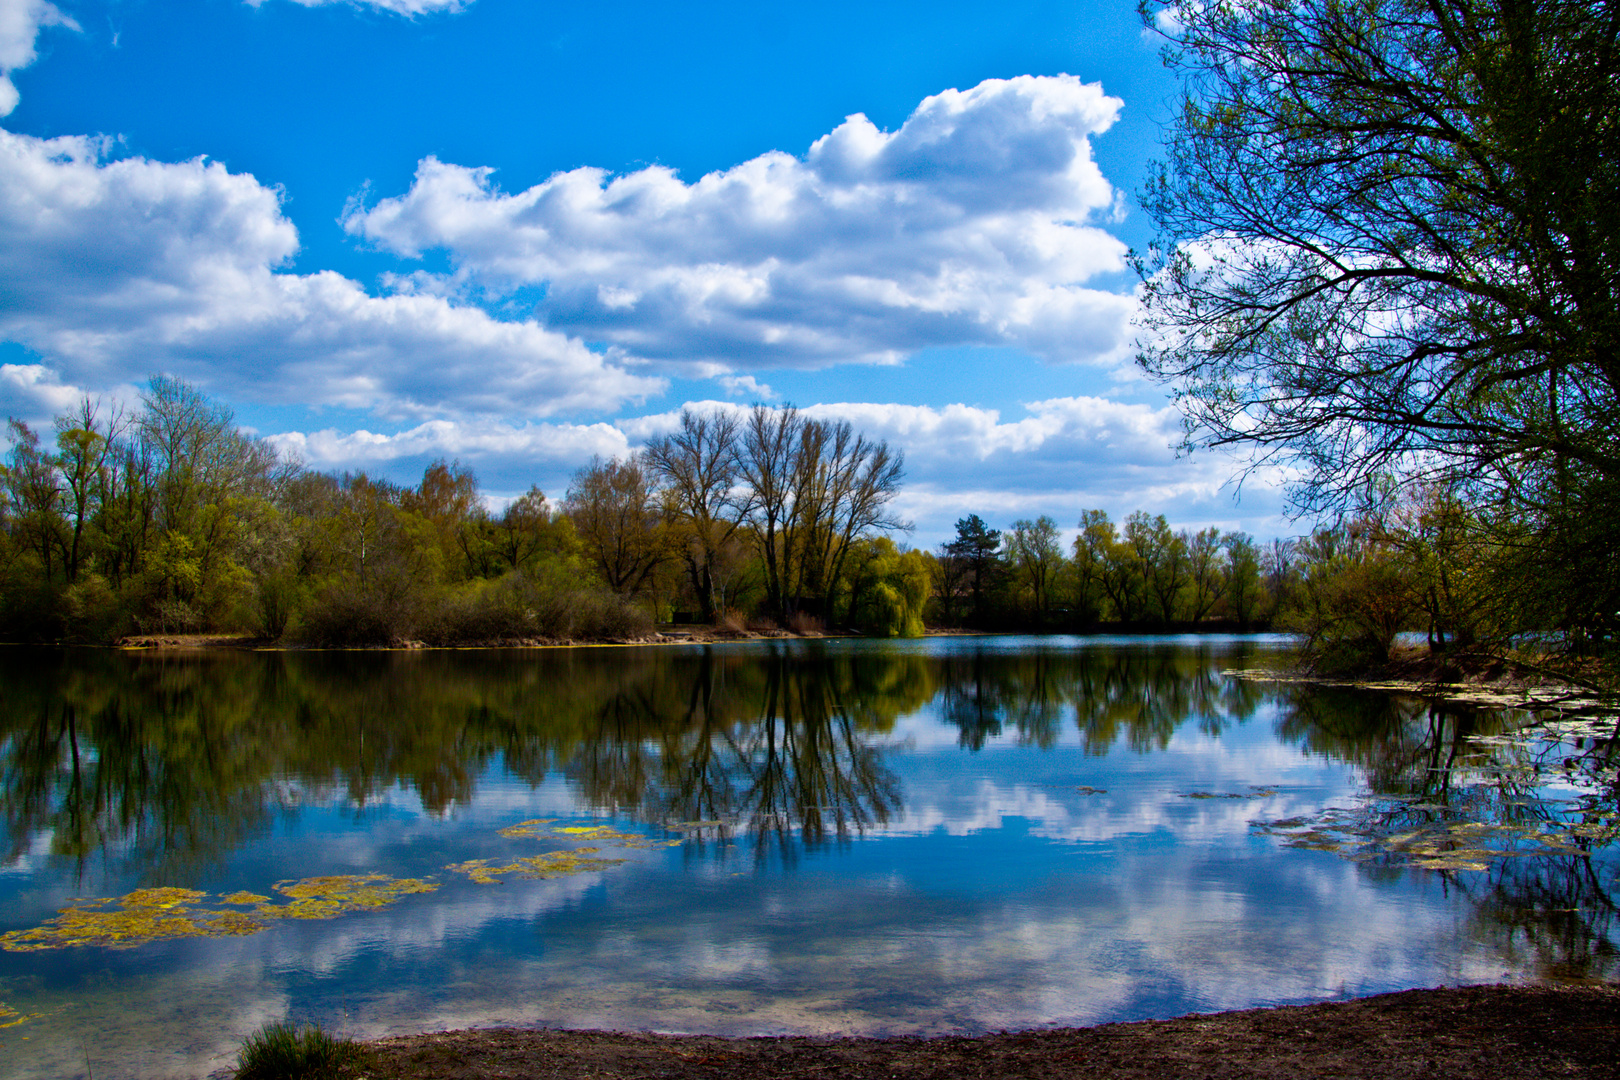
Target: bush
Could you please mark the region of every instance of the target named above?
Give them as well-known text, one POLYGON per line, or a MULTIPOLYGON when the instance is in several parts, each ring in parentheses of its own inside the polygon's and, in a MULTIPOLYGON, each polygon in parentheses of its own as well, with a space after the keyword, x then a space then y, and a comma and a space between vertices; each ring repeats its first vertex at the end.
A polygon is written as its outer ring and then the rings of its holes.
POLYGON ((320 1080, 355 1074, 366 1064, 368 1056, 364 1048, 350 1040, 331 1036, 315 1024, 300 1031, 294 1024, 279 1022, 262 1026, 246 1039, 240 1052, 235 1080, 320 1080))
POLYGON ((411 637, 417 621, 413 605, 377 591, 366 591, 346 582, 329 587, 320 594, 302 616, 298 637, 309 644, 343 647, 389 644, 411 637))

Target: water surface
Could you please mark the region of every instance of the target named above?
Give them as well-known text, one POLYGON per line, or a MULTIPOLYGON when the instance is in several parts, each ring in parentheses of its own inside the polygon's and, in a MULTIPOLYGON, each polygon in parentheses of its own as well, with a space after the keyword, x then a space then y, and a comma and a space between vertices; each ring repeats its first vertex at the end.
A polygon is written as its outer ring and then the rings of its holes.
POLYGON ((1615 978, 1612 742, 1590 725, 1530 739, 1512 734, 1529 716, 1442 707, 1416 699, 1241 681, 1221 672, 1261 665, 1284 643, 1270 639, 956 638, 894 643, 832 641, 627 649, 179 655, 14 651, 0 653, 0 851, 0 1059, 7 1074, 196 1076, 228 1066, 242 1037, 266 1020, 316 1021, 352 1036, 500 1024, 724 1033, 933 1033, 1092 1023, 1336 998, 1438 983, 1615 978), (125 936, 69 944, 86 911, 125 936))

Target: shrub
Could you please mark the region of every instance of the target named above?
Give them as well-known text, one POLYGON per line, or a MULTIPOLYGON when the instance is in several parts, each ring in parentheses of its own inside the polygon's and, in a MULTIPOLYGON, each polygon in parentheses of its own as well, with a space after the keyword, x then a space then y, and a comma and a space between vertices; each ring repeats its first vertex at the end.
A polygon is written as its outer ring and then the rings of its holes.
POLYGON ((246 1039, 239 1054, 239 1064, 235 1074, 236 1080, 325 1080, 355 1073, 367 1062, 366 1049, 351 1040, 332 1036, 316 1025, 301 1030, 294 1024, 277 1022, 262 1026, 246 1039))
POLYGON ((789 618, 789 627, 794 633, 805 636, 820 635, 825 631, 821 619, 811 613, 799 611, 792 614, 789 618))
POLYGON ((348 583, 338 583, 324 590, 302 616, 299 637, 310 644, 341 647, 389 644, 411 636, 416 620, 412 604, 378 591, 366 591, 348 583))

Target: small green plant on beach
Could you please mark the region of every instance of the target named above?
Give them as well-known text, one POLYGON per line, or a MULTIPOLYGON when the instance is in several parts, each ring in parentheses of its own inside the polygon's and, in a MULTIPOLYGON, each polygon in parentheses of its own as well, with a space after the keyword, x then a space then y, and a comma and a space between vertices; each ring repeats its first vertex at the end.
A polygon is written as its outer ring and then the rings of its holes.
POLYGON ((277 1022, 263 1025, 243 1042, 234 1080, 321 1080, 357 1074, 368 1058, 365 1049, 355 1041, 331 1035, 315 1024, 301 1030, 294 1024, 277 1022))

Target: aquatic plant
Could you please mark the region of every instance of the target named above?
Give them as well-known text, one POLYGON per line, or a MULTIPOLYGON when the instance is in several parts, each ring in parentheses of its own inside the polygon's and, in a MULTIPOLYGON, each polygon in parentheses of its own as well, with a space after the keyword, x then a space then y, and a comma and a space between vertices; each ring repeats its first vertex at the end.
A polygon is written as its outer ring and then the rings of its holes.
POLYGON ((42 1014, 36 1013, 20 1013, 12 1009, 3 1002, 0 1002, 0 1029, 8 1028, 17 1026, 42 1014))
POLYGON ((482 859, 447 865, 446 869, 466 875, 477 884, 498 884, 507 876, 535 879, 556 877, 601 870, 624 863, 626 859, 590 857, 598 848, 583 848, 572 851, 559 851, 526 858, 519 858, 503 866, 490 865, 494 860, 482 859))
POLYGON ((1335 853, 1353 861, 1440 871, 1486 871, 1503 861, 1542 856, 1585 856, 1620 839, 1620 808, 1617 804, 1614 770, 1608 754, 1595 751, 1613 734, 1612 716, 1543 722, 1512 733, 1468 736, 1475 750, 1448 767, 1428 770, 1428 790, 1418 793, 1371 793, 1351 807, 1328 807, 1316 814, 1255 823, 1257 831, 1277 836, 1286 847, 1335 853), (1572 786, 1579 794, 1568 798, 1572 786))
POLYGON ((379 874, 318 877, 277 883, 275 890, 288 898, 287 903, 272 903, 270 897, 244 891, 228 894, 210 903, 207 892, 171 887, 140 889, 121 897, 89 899, 59 910, 57 917, 36 928, 10 931, 0 936, 0 950, 20 952, 79 946, 126 948, 177 938, 241 936, 261 932, 272 919, 328 919, 351 911, 375 909, 392 903, 406 895, 435 891, 437 884, 417 879, 397 879, 379 874), (251 912, 219 910, 217 905, 252 906, 251 912))
POLYGON ((254 908, 254 914, 264 918, 329 919, 350 911, 375 909, 391 904, 403 896, 431 892, 439 888, 438 884, 418 879, 397 879, 381 874, 314 877, 296 881, 278 882, 273 888, 289 898, 289 902, 281 904, 261 904, 254 908))
POLYGON ((557 819, 532 819, 496 830, 499 836, 510 839, 525 838, 560 841, 590 841, 593 845, 553 851, 536 856, 518 858, 504 865, 496 866, 494 859, 478 859, 446 865, 446 870, 468 876, 476 884, 500 884, 506 877, 529 878, 550 878, 601 870, 624 863, 627 859, 595 857, 601 849, 596 843, 629 849, 680 846, 682 839, 664 840, 618 830, 608 825, 546 827, 557 819))
POLYGON ((301 1030, 294 1024, 278 1022, 263 1025, 245 1040, 241 1050, 234 1080, 326 1080, 351 1072, 357 1072, 366 1063, 368 1055, 362 1046, 349 1039, 332 1036, 315 1024, 301 1030))
POLYGON ((1202 800, 1211 799, 1258 799, 1275 797, 1278 793, 1274 788, 1252 787, 1249 793, 1222 793, 1197 790, 1186 793, 1181 797, 1202 800))

